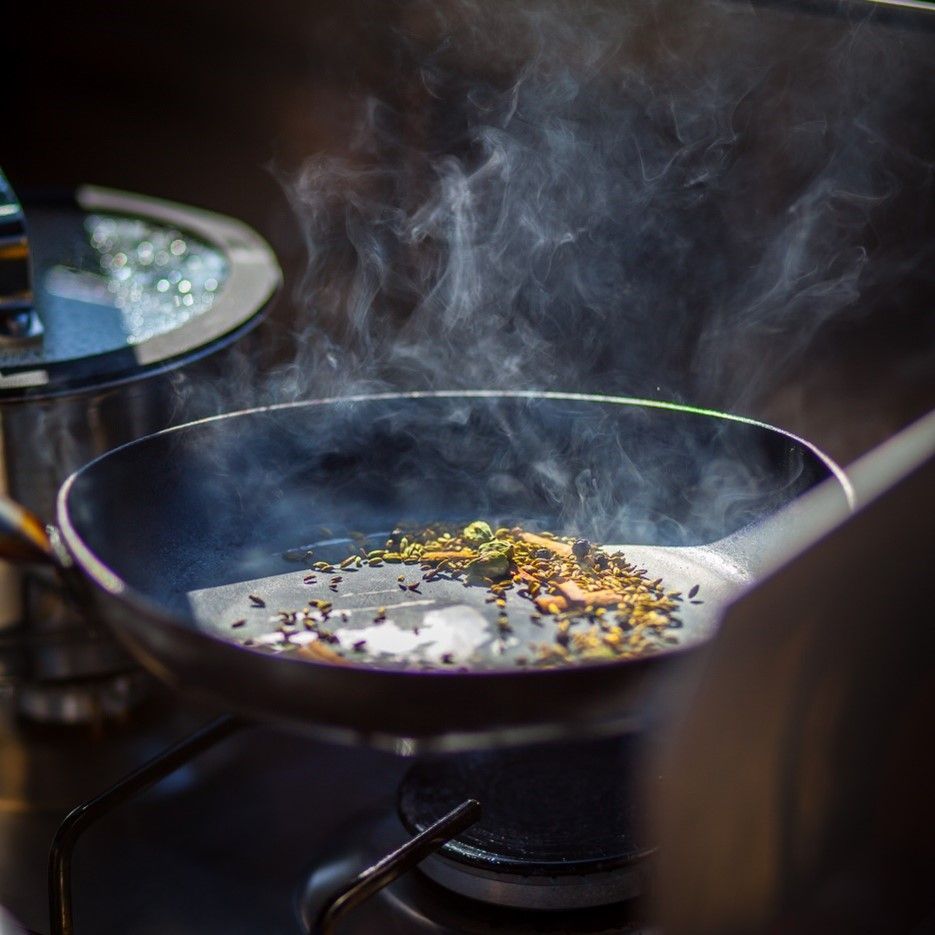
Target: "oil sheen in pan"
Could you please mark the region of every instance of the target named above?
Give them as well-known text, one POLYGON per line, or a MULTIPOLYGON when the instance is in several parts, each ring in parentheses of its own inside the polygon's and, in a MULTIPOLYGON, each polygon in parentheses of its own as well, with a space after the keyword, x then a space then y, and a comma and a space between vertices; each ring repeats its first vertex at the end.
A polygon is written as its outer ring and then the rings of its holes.
MULTIPOLYGON (((534 606, 511 590, 504 594, 511 631, 503 633, 496 622, 501 610, 488 602, 488 589, 445 578, 423 582, 420 564, 389 564, 315 572, 277 558, 273 572, 188 592, 189 605, 198 628, 226 640, 273 652, 295 651, 298 646, 319 638, 299 620, 284 616, 305 609, 311 599, 332 603, 325 626, 349 662, 392 669, 449 667, 476 670, 511 668, 534 663, 538 646, 555 641, 555 621, 546 615, 534 620, 534 606), (419 586, 411 591, 407 585, 418 582, 419 586), (342 579, 332 586, 334 576, 342 579)), ((726 604, 744 585, 745 575, 715 545, 683 547, 605 545, 604 551, 625 553, 627 559, 648 570, 649 578, 662 578, 666 589, 687 593, 698 585, 697 602, 685 602, 678 614, 683 625, 670 633, 682 646, 700 641, 712 633, 726 604)), ((357 549, 351 539, 331 539, 312 544, 312 561, 339 562, 357 549)), ((364 546, 369 549, 384 545, 386 533, 368 535, 364 546)))

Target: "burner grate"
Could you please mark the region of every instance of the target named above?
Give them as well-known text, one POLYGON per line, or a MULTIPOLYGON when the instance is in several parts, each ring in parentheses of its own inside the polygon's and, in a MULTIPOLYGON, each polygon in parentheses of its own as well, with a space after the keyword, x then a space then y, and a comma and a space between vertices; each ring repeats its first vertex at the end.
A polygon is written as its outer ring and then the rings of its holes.
POLYGON ((644 866, 652 851, 641 834, 638 790, 633 787, 633 760, 638 754, 633 737, 581 744, 474 753, 420 762, 407 773, 399 790, 398 809, 406 829, 416 834, 470 794, 484 803, 484 817, 422 866, 423 872, 440 884, 476 899, 523 908, 573 909, 618 902, 641 891, 644 866))

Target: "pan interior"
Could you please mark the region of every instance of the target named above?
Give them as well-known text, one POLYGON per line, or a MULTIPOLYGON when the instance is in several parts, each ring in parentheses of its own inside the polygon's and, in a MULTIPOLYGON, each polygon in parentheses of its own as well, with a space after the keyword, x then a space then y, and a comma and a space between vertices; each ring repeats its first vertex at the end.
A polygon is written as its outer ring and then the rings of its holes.
MULTIPOLYGON (((339 649, 353 661, 392 669, 448 666, 475 670, 536 666, 557 638, 556 618, 536 613, 533 604, 514 589, 505 592, 502 612, 489 601, 488 589, 443 576, 426 583, 419 563, 347 568, 325 573, 295 567, 254 578, 190 591, 187 596, 192 615, 203 630, 271 652, 291 651, 317 639, 314 632, 281 616, 302 609, 310 601, 325 600, 333 605, 325 622, 339 649), (508 630, 497 625, 501 612, 508 621, 508 630)), ((745 574, 716 549, 701 547, 609 546, 609 551, 623 551, 628 560, 646 568, 650 578, 662 577, 668 589, 696 595, 683 603, 678 614, 678 625, 665 634, 669 646, 699 642, 712 632, 725 604, 743 582, 745 574)), ((325 540, 294 550, 298 553, 311 552, 311 559, 338 562, 361 546, 374 549, 386 542, 386 532, 361 540, 325 540)), ((582 619, 577 629, 587 629, 588 623, 582 619)))
MULTIPOLYGON (((341 539, 356 533, 378 536, 395 526, 505 518, 531 529, 625 544, 625 553, 674 591, 700 584, 703 604, 686 607, 680 639, 690 642, 709 634, 722 604, 743 579, 743 562, 728 563, 715 545, 721 538, 766 517, 830 474, 825 463, 803 444, 767 427, 700 414, 606 401, 462 394, 443 397, 395 397, 337 401, 242 413, 149 437, 106 456, 78 474, 67 498, 72 525, 91 551, 122 580, 193 627, 228 640, 257 635, 275 611, 299 609, 313 594, 302 582, 305 570, 282 560, 283 552, 309 542, 347 554, 341 539), (251 592, 263 598, 264 608, 249 606, 251 592)), ((439 655, 458 638, 483 650, 484 665, 513 664, 545 635, 528 618, 529 604, 507 596, 514 633, 510 641, 497 640, 483 589, 438 581, 421 596, 398 588, 397 574, 413 582, 420 567, 393 565, 346 574, 335 596, 321 574, 318 589, 349 613, 348 629, 372 629, 371 608, 386 607, 398 640, 416 640, 424 659, 439 655)), ((361 634, 375 650, 395 634, 361 634)))

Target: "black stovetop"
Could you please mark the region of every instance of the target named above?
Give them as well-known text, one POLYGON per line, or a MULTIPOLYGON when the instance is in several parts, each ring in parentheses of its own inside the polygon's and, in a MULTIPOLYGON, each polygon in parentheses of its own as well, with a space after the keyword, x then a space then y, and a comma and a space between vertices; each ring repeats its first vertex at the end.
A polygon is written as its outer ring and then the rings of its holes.
MULTIPOLYGON (((213 935, 293 934, 300 931, 295 908, 296 892, 317 852, 324 850, 351 814, 374 808, 391 809, 396 786, 406 762, 370 751, 322 745, 303 737, 264 728, 253 728, 231 738, 89 828, 75 850, 73 888, 77 932, 99 935, 213 935)), ((119 758, 111 752, 118 738, 92 738, 81 732, 71 740, 54 737, 4 739, 3 797, 0 801, 0 900, 21 922, 42 933, 49 931, 46 882, 47 853, 56 827, 70 807, 120 776, 119 758), (26 772, 55 770, 59 781, 36 775, 32 787, 45 786, 34 797, 16 795, 26 772), (92 791, 88 765, 96 759, 104 763, 101 787, 92 791), (79 793, 68 800, 69 772, 81 773, 73 784, 79 793)), ((155 740, 148 750, 137 749, 125 759, 131 768, 159 749, 155 740)), ((166 733, 173 739, 180 735, 175 719, 166 733)))
MULTIPOLYGON (((294 935, 304 930, 300 921, 301 893, 309 891, 311 902, 410 837, 397 816, 395 796, 410 760, 361 748, 337 747, 269 727, 253 727, 234 735, 89 828, 77 844, 74 857, 73 890, 76 934, 113 935, 294 935)), ((46 878, 49 844, 64 814, 210 717, 210 712, 182 710, 170 701, 105 732, 29 730, 7 724, 0 760, 0 903, 35 932, 49 932, 46 878)), ((571 914, 495 910, 447 892, 417 872, 410 872, 368 903, 348 913, 336 931, 345 935, 361 932, 590 932, 636 931, 632 907, 571 914)))

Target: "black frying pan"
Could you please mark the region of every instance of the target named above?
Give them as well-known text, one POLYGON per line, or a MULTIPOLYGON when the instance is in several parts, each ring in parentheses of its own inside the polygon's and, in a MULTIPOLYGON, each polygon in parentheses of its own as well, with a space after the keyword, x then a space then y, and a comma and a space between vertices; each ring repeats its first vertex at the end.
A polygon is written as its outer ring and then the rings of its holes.
POLYGON ((843 499, 849 496, 846 477, 830 459, 801 439, 760 423, 677 405, 570 394, 454 392, 398 394, 309 402, 231 414, 157 433, 110 452, 78 471, 61 487, 57 523, 75 571, 92 584, 94 607, 143 665, 171 684, 255 716, 298 723, 320 733, 408 749, 537 737, 598 724, 620 724, 649 678, 711 636, 723 606, 754 572, 769 518, 818 483, 835 477, 843 499), (430 655, 458 635, 462 614, 474 633, 472 664, 422 672, 395 655, 339 666, 241 644, 271 630, 270 613, 303 606, 312 594, 303 581, 308 569, 289 560, 310 545, 318 558, 340 557, 360 533, 375 545, 398 523, 467 522, 480 517, 616 544, 669 587, 686 591, 699 583, 698 604, 686 604, 676 646, 644 658, 543 669, 518 666, 516 656, 548 635, 511 604, 516 640, 507 648, 494 638, 496 610, 484 602, 485 590, 447 581, 415 595, 398 589, 394 564, 347 573, 334 603, 348 612, 347 630, 371 627, 374 606, 385 606, 396 629, 428 631, 415 652, 430 655), (265 608, 252 607, 251 593, 264 599, 265 608), (486 625, 491 639, 476 638, 486 625))

